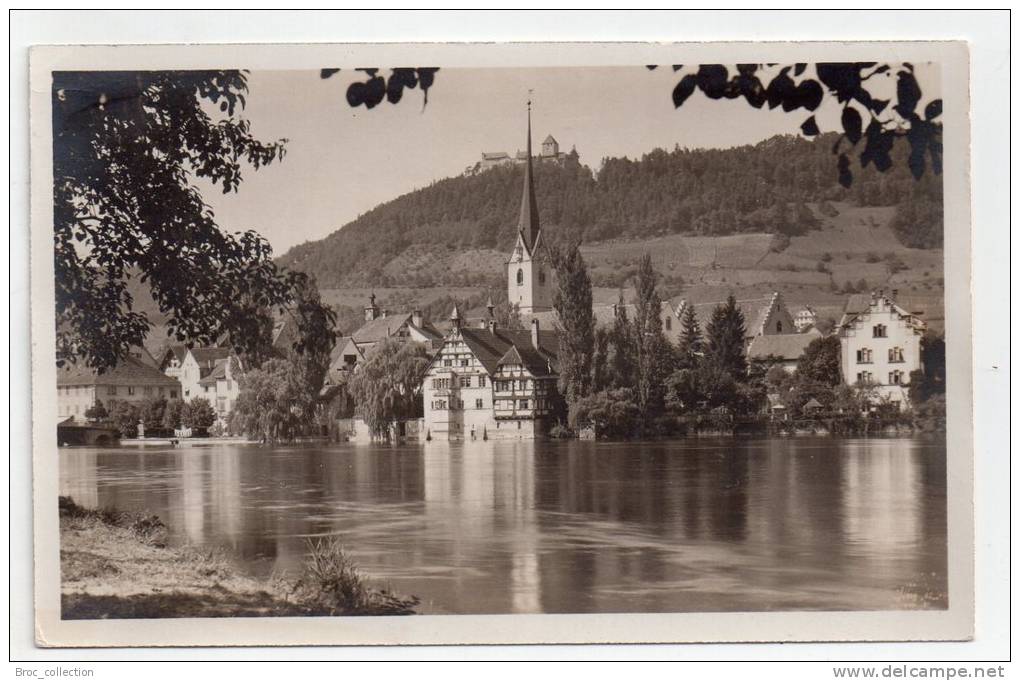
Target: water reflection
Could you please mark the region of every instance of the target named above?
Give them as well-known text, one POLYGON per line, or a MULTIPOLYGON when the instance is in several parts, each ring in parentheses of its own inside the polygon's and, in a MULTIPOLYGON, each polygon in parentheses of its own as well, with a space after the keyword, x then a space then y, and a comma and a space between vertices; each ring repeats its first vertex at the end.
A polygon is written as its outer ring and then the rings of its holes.
POLYGON ((61 489, 86 505, 150 510, 168 520, 176 541, 226 547, 254 574, 298 571, 311 536, 340 534, 366 572, 394 588, 420 595, 434 612, 571 612, 897 608, 945 605, 945 447, 942 441, 790 439, 750 441, 724 439, 632 444, 494 442, 397 447, 276 448, 225 446, 138 450, 61 450, 61 489))

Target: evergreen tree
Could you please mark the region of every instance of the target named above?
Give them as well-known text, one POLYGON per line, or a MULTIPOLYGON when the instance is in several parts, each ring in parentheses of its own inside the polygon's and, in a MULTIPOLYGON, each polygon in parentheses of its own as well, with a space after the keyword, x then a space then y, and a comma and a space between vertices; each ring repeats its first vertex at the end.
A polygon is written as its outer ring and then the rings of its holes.
POLYGON ((579 246, 576 242, 568 246, 549 249, 552 264, 556 272, 556 283, 553 300, 553 306, 557 313, 562 330, 559 349, 560 368, 559 387, 561 395, 569 405, 587 395, 590 390, 592 359, 594 348, 594 319, 592 311, 592 287, 586 264, 579 250, 579 246))
POLYGON ((681 332, 678 349, 678 355, 681 368, 692 369, 696 366, 702 347, 702 341, 700 325, 693 304, 688 304, 685 308, 681 321, 681 332))
POLYGON ((636 345, 633 331, 633 327, 629 321, 625 305, 623 292, 621 288, 619 295, 614 321, 609 340, 612 349, 609 382, 613 387, 622 388, 633 388, 636 384, 636 345))
POLYGON ((735 380, 739 380, 746 374, 747 368, 745 353, 745 343, 746 333, 744 317, 737 305, 735 297, 730 293, 726 302, 716 307, 707 328, 707 349, 706 358, 716 369, 727 372, 735 380))

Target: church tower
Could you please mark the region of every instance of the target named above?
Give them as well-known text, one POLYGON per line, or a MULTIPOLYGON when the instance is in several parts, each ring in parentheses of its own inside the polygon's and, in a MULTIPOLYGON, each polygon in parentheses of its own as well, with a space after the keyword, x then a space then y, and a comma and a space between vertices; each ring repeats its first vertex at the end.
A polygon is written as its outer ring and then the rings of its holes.
POLYGON ((543 246, 533 179, 531 129, 531 101, 528 105, 527 138, 527 156, 516 244, 507 264, 508 298, 510 305, 517 305, 522 315, 552 310, 553 273, 543 246))

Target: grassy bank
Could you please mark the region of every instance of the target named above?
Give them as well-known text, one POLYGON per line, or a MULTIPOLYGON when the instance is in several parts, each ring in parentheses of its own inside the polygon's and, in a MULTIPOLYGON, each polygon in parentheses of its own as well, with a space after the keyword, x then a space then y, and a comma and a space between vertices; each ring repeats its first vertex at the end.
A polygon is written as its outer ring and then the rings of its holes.
POLYGON ((413 614, 419 602, 416 597, 403 597, 370 586, 337 539, 325 539, 309 544, 309 557, 301 574, 295 579, 278 578, 260 581, 240 573, 222 552, 190 546, 170 547, 166 544, 167 528, 158 517, 107 510, 84 509, 65 496, 60 498, 62 618, 69 619, 278 616, 398 615, 413 614))

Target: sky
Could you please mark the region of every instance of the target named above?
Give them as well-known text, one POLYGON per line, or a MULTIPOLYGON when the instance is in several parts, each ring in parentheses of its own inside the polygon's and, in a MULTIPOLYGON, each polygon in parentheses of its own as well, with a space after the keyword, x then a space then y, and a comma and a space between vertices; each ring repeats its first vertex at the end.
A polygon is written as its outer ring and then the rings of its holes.
MULTIPOLYGON (((203 192, 221 228, 230 231, 253 229, 267 238, 278 256, 294 245, 322 238, 381 203, 442 178, 458 175, 478 160, 482 151, 516 151, 525 147, 527 99, 532 98, 533 143, 537 151, 542 140, 551 133, 565 152, 576 146, 581 162, 596 170, 604 157, 623 156, 637 158, 657 147, 722 148, 754 143, 780 133, 796 134, 808 111, 754 110, 743 100, 708 100, 698 91, 679 109, 674 108, 670 95, 679 77, 667 66, 653 71, 639 67, 565 68, 440 69, 424 106, 421 90, 407 90, 397 106, 384 102, 370 110, 348 106, 345 96, 348 83, 365 76, 346 71, 324 80, 317 71, 258 71, 250 73, 248 104, 243 115, 251 121, 253 135, 266 142, 286 138, 286 158, 260 170, 244 169, 239 193, 226 195, 214 189, 203 192)), ((823 131, 838 129, 839 106, 827 100, 815 116, 823 131)), ((917 73, 927 99, 936 86, 933 68, 917 73)))

